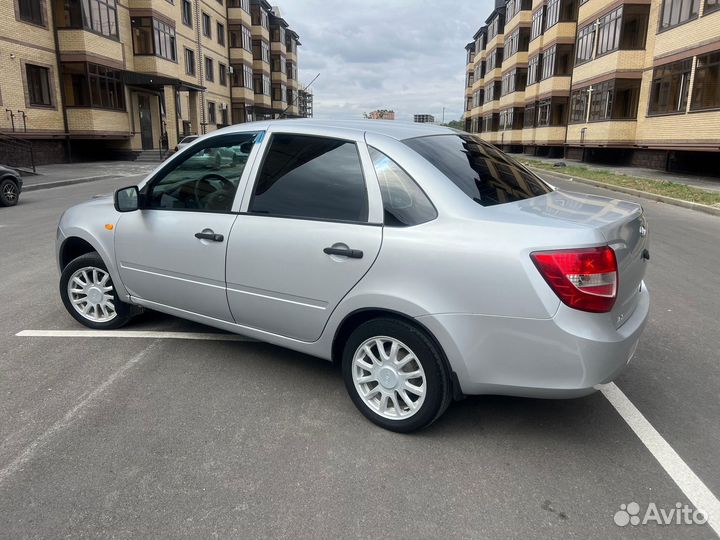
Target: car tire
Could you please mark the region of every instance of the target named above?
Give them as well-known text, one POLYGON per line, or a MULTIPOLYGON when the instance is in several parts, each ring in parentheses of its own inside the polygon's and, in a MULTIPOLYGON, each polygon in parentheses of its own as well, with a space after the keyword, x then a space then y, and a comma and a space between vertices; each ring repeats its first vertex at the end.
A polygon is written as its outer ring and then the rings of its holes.
POLYGON ((6 178, 0 181, 0 206, 7 207, 13 206, 18 203, 19 195, 19 191, 17 183, 12 178, 6 178))
POLYGON ((115 329, 123 326, 142 309, 119 300, 111 277, 104 262, 98 253, 92 252, 80 256, 73 260, 63 269, 60 280, 60 294, 64 305, 69 314, 86 327, 94 329, 115 329))
POLYGON ((349 337, 344 348, 341 368, 346 388, 353 402, 363 415, 375 424, 392 431, 406 433, 425 428, 441 416, 450 404, 452 397, 450 378, 439 349, 425 333, 418 328, 401 320, 390 318, 378 318, 366 322, 358 326, 349 337))

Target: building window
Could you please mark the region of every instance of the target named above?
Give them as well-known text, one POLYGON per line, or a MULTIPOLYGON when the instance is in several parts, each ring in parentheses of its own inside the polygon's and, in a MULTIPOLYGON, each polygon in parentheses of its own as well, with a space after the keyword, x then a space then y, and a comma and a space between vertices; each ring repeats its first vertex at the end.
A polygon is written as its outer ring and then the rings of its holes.
POLYGON ((570 116, 569 123, 573 124, 578 123, 585 123, 587 119, 588 94, 587 87, 579 90, 574 90, 571 95, 570 106, 570 116))
POLYGON ((292 62, 286 62, 286 77, 289 79, 297 79, 296 68, 295 64, 292 62))
POLYGON ((18 11, 20 20, 43 26, 45 25, 44 5, 42 0, 18 0, 18 11))
POLYGON ((189 75, 195 76, 196 74, 195 55, 193 50, 185 48, 185 59, 186 73, 189 75))
POLYGON ((221 63, 218 64, 219 84, 223 86, 227 86, 227 66, 221 63))
POLYGON ((213 101, 208 101, 207 106, 208 104, 208 116, 207 123, 210 124, 216 124, 216 105, 213 101))
POLYGON ((262 8, 260 4, 252 4, 250 14, 251 12, 251 21, 253 26, 261 26, 266 29, 269 29, 269 20, 268 13, 262 8))
MULTIPOLYGON (((620 79, 611 80, 580 90, 589 96, 589 120, 594 121, 621 120, 636 119, 637 113, 638 99, 641 81, 637 79, 620 79)), ((584 106, 588 102, 588 97, 582 98, 577 94, 572 110, 571 121, 575 121, 579 116, 583 115, 581 122, 585 122, 584 115, 588 113, 584 106)))
POLYGON ((252 37, 251 30, 245 26, 241 25, 242 26, 231 26, 229 30, 230 40, 230 48, 242 48, 252 53, 252 37))
POLYGON ((26 79, 28 91, 28 101, 30 105, 52 107, 53 105, 51 89, 50 74, 49 68, 30 64, 25 64, 26 75, 26 79))
POLYGON ((591 60, 594 55, 595 23, 592 23, 587 26, 579 30, 577 39, 575 64, 579 65, 591 60))
POLYGON ((286 90, 286 86, 281 84, 273 84, 272 87, 272 97, 273 101, 279 101, 281 102, 285 100, 287 94, 286 90))
POLYGON ((91 63, 62 63, 63 84, 65 89, 65 101, 68 107, 86 107, 101 108, 125 111, 124 88, 120 78, 120 72, 114 69, 91 63))
POLYGON ((505 59, 509 58, 513 55, 520 51, 527 51, 529 44, 529 29, 525 28, 517 28, 506 37, 503 54, 505 59))
POLYGON ((134 55, 153 55, 173 61, 177 61, 176 52, 176 44, 175 29, 166 23, 149 17, 135 17, 131 19, 133 35, 134 55))
POLYGON ((280 25, 274 25, 271 30, 271 41, 285 44, 285 28, 280 25))
POLYGON ((496 14, 492 21, 488 24, 487 34, 487 38, 488 42, 494 38, 499 34, 503 32, 504 26, 504 22, 502 17, 500 14, 496 14))
POLYGON ((531 41, 543 34, 543 25, 545 10, 545 6, 543 6, 533 13, 532 18, 531 34, 530 39, 531 41))
POLYGON ((84 28, 105 36, 118 38, 117 11, 116 0, 82 0, 66 0, 55 4, 55 17, 59 28, 84 28))
POLYGON ((209 38, 213 37, 212 36, 211 16, 203 12, 202 15, 202 27, 203 35, 209 38))
POLYGON ((527 87, 538 82, 541 68, 541 61, 542 55, 540 54, 532 57, 528 59, 527 78, 527 87))
POLYGON ((705 0, 703 12, 703 15, 705 15, 712 12, 717 10, 720 9, 720 0, 705 0))
POLYGON ((214 82, 214 66, 213 59, 206 56, 204 62, 205 78, 207 81, 214 82))
POLYGON ((270 77, 264 74, 260 75, 254 75, 253 80, 254 93, 264 95, 271 96, 271 88, 270 77))
POLYGON ((669 29, 687 22, 694 19, 698 16, 700 0, 664 0, 661 9, 659 30, 661 31, 669 29))
POLYGON ((577 16, 577 7, 576 0, 549 0, 546 6, 545 15, 545 31, 560 22, 567 22, 576 20, 577 16))
POLYGON ((715 52, 697 57, 693 87, 692 99, 690 109, 695 110, 710 109, 720 107, 720 52, 715 52))
POLYGON ((524 91, 525 89, 527 78, 527 70, 523 68, 518 68, 507 72, 502 76, 501 87, 501 95, 503 96, 518 91, 524 91))
POLYGON ((537 127, 546 127, 561 126, 565 125, 566 121, 567 98, 555 97, 537 101, 537 127))
POLYGON ((220 125, 225 126, 229 125, 228 118, 228 110, 227 105, 224 104, 220 109, 221 115, 220 125))
POLYGON ((688 91, 692 59, 687 59, 657 67, 654 71, 651 86, 649 108, 648 115, 682 112, 686 110, 688 95, 688 91))
POLYGON ((255 40, 252 45, 253 51, 253 58, 256 60, 262 60, 263 62, 270 63, 270 51, 269 44, 262 40, 255 40))
POLYGON ((523 116, 523 127, 527 128, 531 128, 535 127, 536 115, 536 102, 533 102, 525 107, 525 110, 523 116))
POLYGON ((573 45, 561 44, 559 45, 554 45, 548 49, 543 54, 541 81, 542 80, 555 76, 565 76, 570 75, 572 69, 573 45))
POLYGON ((227 2, 227 6, 230 7, 237 7, 241 8, 248 13, 250 13, 250 0, 228 0, 227 2))
POLYGON ((182 0, 182 23, 192 28, 193 27, 192 18, 193 20, 192 13, 192 5, 190 0, 182 0))
POLYGON ((487 71, 491 71, 499 67, 500 67, 504 52, 502 47, 498 47, 493 50, 490 54, 486 62, 487 66, 487 71))
POLYGON ((217 21, 216 26, 216 30, 217 40, 220 45, 224 46, 226 41, 225 38, 225 28, 223 24, 217 21))
POLYGON ((597 52, 598 56, 619 49, 622 15, 622 6, 598 20, 598 35, 597 52))

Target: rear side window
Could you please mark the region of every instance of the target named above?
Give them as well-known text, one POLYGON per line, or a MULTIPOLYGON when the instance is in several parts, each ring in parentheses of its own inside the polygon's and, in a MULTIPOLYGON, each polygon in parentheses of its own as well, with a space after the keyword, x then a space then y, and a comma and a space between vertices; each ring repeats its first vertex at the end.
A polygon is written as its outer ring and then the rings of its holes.
POLYGON ((396 163, 380 151, 370 147, 369 150, 379 182, 384 210, 384 225, 397 227, 417 225, 434 219, 438 216, 435 208, 425 194, 409 175, 396 163))
POLYGON ((451 135, 440 135, 408 139, 403 142, 430 162, 461 189, 469 197, 482 206, 489 206, 522 200, 552 192, 550 187, 510 158, 490 145, 471 135, 459 134, 451 135))
POLYGON ((249 212, 279 216, 358 222, 366 222, 368 218, 368 204, 366 187, 357 147, 353 142, 329 138, 302 135, 274 134, 271 140, 260 171, 250 205, 249 212))

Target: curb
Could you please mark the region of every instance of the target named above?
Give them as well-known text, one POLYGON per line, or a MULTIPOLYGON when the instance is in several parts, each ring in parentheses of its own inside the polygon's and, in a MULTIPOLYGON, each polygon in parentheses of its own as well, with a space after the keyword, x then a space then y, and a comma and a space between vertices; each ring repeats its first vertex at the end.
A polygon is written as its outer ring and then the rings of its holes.
POLYGON ((604 183, 599 181, 582 178, 530 166, 526 166, 538 174, 543 173, 550 175, 597 187, 652 200, 705 213, 711 215, 720 216, 720 208, 698 203, 683 200, 667 196, 652 193, 616 185, 604 183))
POLYGON ((23 185, 22 191, 25 192, 61 187, 107 179, 119 178, 123 178, 123 176, 111 175, 102 175, 104 176, 89 177, 51 182, 23 185))

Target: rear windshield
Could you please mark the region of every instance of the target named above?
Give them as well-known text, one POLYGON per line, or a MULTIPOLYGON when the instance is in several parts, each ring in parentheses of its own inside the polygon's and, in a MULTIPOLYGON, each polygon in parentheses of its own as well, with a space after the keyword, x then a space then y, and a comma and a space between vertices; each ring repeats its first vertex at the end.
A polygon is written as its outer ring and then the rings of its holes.
POLYGON ((413 138, 402 141, 426 159, 459 187, 469 197, 482 206, 489 206, 522 200, 542 195, 552 191, 549 186, 503 153, 474 136, 467 134, 450 134, 413 138))

